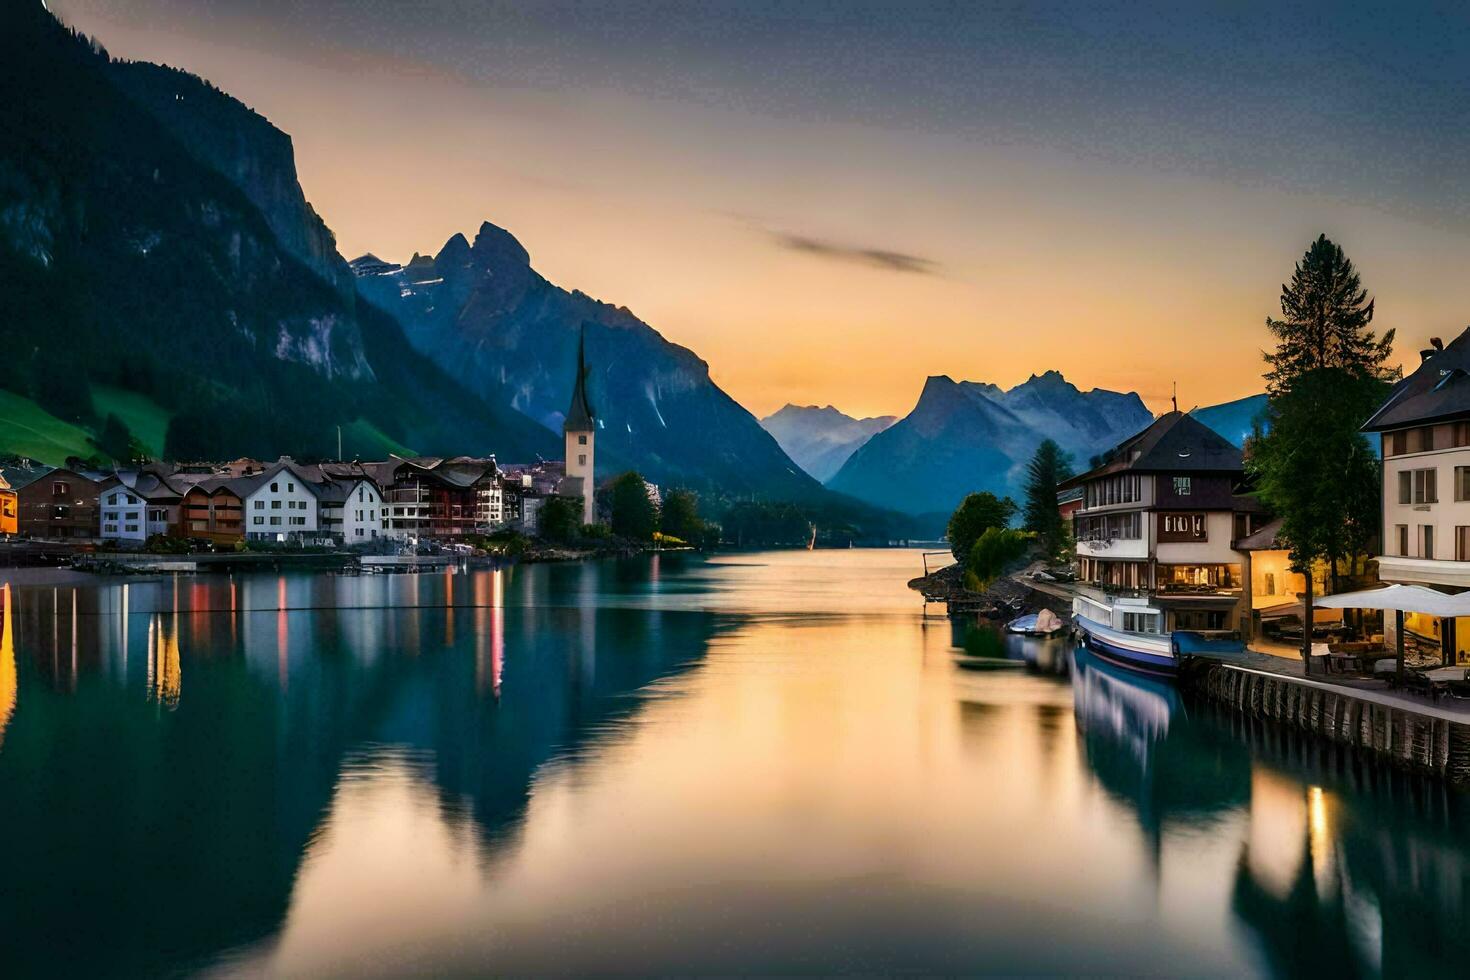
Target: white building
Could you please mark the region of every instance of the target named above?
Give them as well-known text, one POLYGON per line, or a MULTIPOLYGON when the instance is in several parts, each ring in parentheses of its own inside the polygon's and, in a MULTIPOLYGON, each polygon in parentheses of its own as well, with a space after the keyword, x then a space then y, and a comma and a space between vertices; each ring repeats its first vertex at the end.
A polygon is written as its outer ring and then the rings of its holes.
MULTIPOLYGON (((1469 329, 1447 345, 1422 352, 1422 364, 1396 386, 1383 406, 1364 424, 1363 430, 1380 435, 1383 461, 1382 525, 1383 537, 1378 563, 1378 576, 1385 582, 1428 585, 1452 592, 1470 588, 1470 333, 1469 329)), ((1440 639, 1442 623, 1434 617, 1411 613, 1405 619, 1406 630, 1432 642, 1440 639)), ((1457 655, 1470 648, 1470 619, 1457 620, 1454 637, 1457 655)))
POLYGON ((317 537, 320 531, 318 489, 289 458, 285 457, 258 476, 251 479, 255 487, 244 498, 245 530, 247 539, 261 541, 283 541, 317 537))
POLYGON ((322 533, 345 545, 365 544, 386 536, 387 515, 383 503, 382 493, 376 483, 366 477, 354 479, 332 479, 318 486, 319 523, 322 533))
POLYGON ((141 544, 148 539, 147 511, 148 505, 142 496, 116 478, 104 482, 100 492, 100 537, 105 540, 141 544))

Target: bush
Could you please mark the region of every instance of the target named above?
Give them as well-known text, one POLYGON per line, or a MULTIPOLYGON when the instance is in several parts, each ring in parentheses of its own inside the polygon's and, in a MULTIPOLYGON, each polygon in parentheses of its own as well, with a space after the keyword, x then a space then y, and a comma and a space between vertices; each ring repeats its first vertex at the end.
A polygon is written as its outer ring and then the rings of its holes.
POLYGON ((986 530, 975 543, 970 552, 966 573, 967 586, 976 591, 983 591, 1010 566, 1025 555, 1035 537, 1032 533, 992 527, 986 530))
POLYGON ((953 554, 961 562, 966 561, 975 544, 988 529, 1005 529, 1017 510, 1016 504, 1009 498, 999 498, 987 491, 967 495, 952 515, 948 523, 947 532, 953 554))

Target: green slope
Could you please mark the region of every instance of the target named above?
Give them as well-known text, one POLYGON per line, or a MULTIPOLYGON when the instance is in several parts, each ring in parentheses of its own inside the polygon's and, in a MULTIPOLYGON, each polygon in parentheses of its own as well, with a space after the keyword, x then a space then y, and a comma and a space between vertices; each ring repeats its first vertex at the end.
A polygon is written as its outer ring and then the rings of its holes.
POLYGON ((10 453, 58 466, 62 466, 68 456, 90 457, 98 452, 91 442, 89 433, 81 427, 62 421, 44 410, 32 400, 8 391, 0 390, 0 453, 10 453))
POLYGON ((115 414, 128 428, 133 437, 141 443, 151 457, 162 458, 168 425, 172 414, 145 395, 110 386, 94 385, 92 391, 92 399, 98 419, 104 419, 110 414, 115 414))

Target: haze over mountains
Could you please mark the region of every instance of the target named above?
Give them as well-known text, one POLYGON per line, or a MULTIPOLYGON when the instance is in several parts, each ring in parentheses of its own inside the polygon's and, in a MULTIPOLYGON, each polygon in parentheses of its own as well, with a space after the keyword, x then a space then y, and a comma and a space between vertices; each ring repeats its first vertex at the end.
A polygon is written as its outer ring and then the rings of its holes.
POLYGON ((862 445, 828 482, 828 486, 862 500, 913 515, 946 514, 969 492, 984 490, 1016 496, 1022 484, 1024 467, 1042 439, 1050 437, 1084 466, 1088 458, 1147 425, 1154 417, 1137 394, 1095 389, 1083 392, 1052 370, 1007 390, 988 383, 957 382, 946 376, 929 377, 912 412, 862 445))
POLYGON ((897 422, 897 416, 883 416, 858 419, 850 417, 832 406, 799 406, 788 403, 783 408, 761 420, 762 427, 771 434, 789 457, 814 478, 824 482, 834 476, 850 456, 873 436, 897 422))

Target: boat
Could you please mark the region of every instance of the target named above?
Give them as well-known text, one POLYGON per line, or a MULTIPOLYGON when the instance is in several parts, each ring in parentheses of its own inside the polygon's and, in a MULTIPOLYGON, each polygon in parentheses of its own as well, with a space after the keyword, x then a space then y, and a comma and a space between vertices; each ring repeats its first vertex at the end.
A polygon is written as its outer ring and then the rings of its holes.
POLYGON ((1022 660, 1013 660, 1000 656, 979 656, 958 654, 953 657, 954 664, 961 669, 970 670, 1008 670, 1025 669, 1026 663, 1022 660))
POLYGON ((1065 631, 1065 626, 1059 617, 1050 610, 1044 609, 1038 613, 1020 616, 1006 623, 1006 630, 1010 633, 1043 638, 1057 635, 1065 631))
POLYGON ((1172 634, 1131 632, 1113 628, 1087 616, 1089 610, 1080 599, 1075 600, 1073 621, 1080 642, 1097 658, 1128 669, 1155 676, 1172 677, 1177 673, 1178 663, 1172 634))

